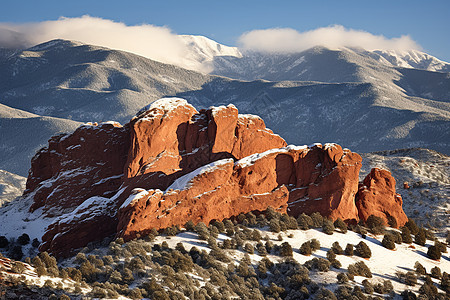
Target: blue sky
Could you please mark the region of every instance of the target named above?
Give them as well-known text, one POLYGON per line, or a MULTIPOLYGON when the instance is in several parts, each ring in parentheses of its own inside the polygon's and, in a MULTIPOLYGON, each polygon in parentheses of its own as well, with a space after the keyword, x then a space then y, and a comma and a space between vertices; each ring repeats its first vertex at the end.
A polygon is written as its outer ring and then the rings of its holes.
POLYGON ((311 30, 336 24, 342 25, 346 28, 366 31, 376 35, 384 35, 387 39, 408 35, 421 46, 423 50, 444 60, 450 61, 450 0, 417 1, 413 0, 368 1, 364 0, 352 1, 341 0, 325 1, 267 1, 263 0, 255 1, 236 0, 220 1, 216 0, 204 1, 176 1, 172 0, 156 1, 143 0, 115 1, 97 1, 93 0, 59 1, 50 0, 34 1, 2 1, 0 15, 0 23, 22 23, 55 20, 62 16, 67 17, 78 17, 86 15, 122 22, 128 25, 150 24, 169 27, 174 33, 204 35, 224 44, 235 46, 239 37, 245 32, 257 29, 280 28, 292 28, 300 32, 311 30))

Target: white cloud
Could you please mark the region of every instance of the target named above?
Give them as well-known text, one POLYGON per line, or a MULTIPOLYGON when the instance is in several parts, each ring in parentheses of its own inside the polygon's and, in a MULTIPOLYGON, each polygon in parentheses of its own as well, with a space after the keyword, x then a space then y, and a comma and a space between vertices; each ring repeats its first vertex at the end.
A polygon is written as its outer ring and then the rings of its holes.
POLYGON ((145 24, 134 26, 127 26, 126 24, 105 19, 88 16, 84 16, 76 18, 68 18, 62 17, 57 20, 34 23, 16 24, 0 23, 0 46, 11 48, 25 48, 54 39, 64 39, 78 41, 89 44, 102 46, 114 49, 127 51, 159 61, 198 70, 202 70, 202 65, 186 58, 186 54, 188 51, 187 45, 183 43, 182 39, 168 28, 145 24))
POLYGON ((240 36, 239 41, 240 47, 245 50, 250 50, 264 52, 275 52, 286 53, 299 52, 315 46, 324 46, 332 49, 336 49, 344 47, 359 47, 368 50, 373 50, 377 49, 384 50, 402 50, 421 49, 421 47, 407 35, 396 38, 389 39, 381 35, 376 35, 360 30, 347 29, 340 25, 320 28, 302 33, 290 28, 278 28, 250 31, 240 36))

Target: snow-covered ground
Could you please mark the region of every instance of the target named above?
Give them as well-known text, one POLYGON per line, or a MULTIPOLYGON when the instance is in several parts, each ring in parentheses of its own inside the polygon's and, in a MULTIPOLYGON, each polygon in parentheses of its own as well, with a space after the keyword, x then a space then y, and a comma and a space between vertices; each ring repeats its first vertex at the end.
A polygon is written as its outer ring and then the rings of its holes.
MULTIPOLYGON (((370 280, 373 284, 387 279, 391 280, 396 292, 400 293, 406 289, 417 291, 421 285, 411 287, 399 282, 396 276, 396 272, 415 271, 414 265, 417 261, 424 266, 429 273, 432 267, 439 267, 442 272, 450 272, 450 258, 446 252, 439 261, 432 260, 427 257, 427 248, 434 244, 428 240, 425 246, 414 244, 397 244, 394 250, 386 249, 381 243, 383 235, 375 236, 369 233, 364 240, 361 235, 349 230, 346 234, 335 231, 333 235, 327 235, 318 229, 302 230, 290 230, 280 233, 283 238, 282 242, 278 240, 278 234, 265 229, 260 231, 262 237, 268 236, 273 243, 280 245, 284 242, 288 242, 294 250, 293 258, 302 264, 315 257, 326 259, 326 254, 334 242, 338 242, 344 250, 348 243, 355 246, 363 240, 369 247, 372 253, 371 258, 366 259, 355 256, 336 255, 342 265, 341 269, 332 269, 327 272, 320 272, 315 279, 326 284, 328 289, 333 290, 337 287, 337 274, 343 271, 347 271, 348 266, 362 260, 370 269, 373 276, 370 280), (299 249, 303 243, 316 238, 320 243, 320 249, 307 256, 300 254, 299 249)), ((178 243, 182 243, 186 250, 190 250, 194 246, 202 250, 211 251, 206 241, 198 239, 197 233, 186 231, 173 237, 161 236, 156 237, 155 243, 167 242, 170 248, 174 248, 178 243)), ((237 265, 246 252, 239 250, 227 250, 235 260, 237 265)), ((263 258, 256 253, 250 255, 254 265, 263 258)), ((270 254, 266 257, 275 262, 284 260, 279 256, 270 254)), ((220 233, 216 242, 222 242, 230 237, 220 233)), ((355 276, 355 281, 360 284, 366 277, 355 276)), ((256 242, 245 241, 255 245, 256 242)))

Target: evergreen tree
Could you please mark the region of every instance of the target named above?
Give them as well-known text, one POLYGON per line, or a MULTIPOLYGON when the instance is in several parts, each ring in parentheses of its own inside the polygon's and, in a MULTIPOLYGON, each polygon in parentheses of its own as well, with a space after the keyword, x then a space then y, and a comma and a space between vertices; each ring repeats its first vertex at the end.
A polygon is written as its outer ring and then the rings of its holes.
POLYGON ((353 252, 354 252, 353 248, 354 248, 352 244, 347 244, 345 250, 344 249, 344 254, 347 256, 353 256, 353 252))
POLYGON ((412 241, 411 233, 410 229, 407 227, 405 226, 401 228, 401 230, 402 242, 405 243, 409 244, 412 243, 413 239, 412 241))
POLYGON ((293 255, 293 250, 291 246, 288 242, 285 242, 281 244, 280 251, 280 255, 283 256, 288 256, 292 257, 293 255))
POLYGON ((362 241, 356 245, 355 248, 356 255, 357 255, 363 258, 370 258, 371 256, 371 251, 369 247, 362 241))
POLYGON ((385 234, 383 239, 382 241, 382 245, 386 248, 391 250, 395 249, 395 244, 393 235, 389 233, 388 233, 386 234, 385 234))
POLYGON ((430 259, 436 260, 439 260, 441 257, 441 253, 438 247, 436 246, 431 246, 428 248, 427 255, 430 259))
POLYGON ((425 232, 423 228, 419 228, 419 229, 416 235, 415 236, 415 243, 422 246, 425 246, 426 240, 426 236, 425 232))

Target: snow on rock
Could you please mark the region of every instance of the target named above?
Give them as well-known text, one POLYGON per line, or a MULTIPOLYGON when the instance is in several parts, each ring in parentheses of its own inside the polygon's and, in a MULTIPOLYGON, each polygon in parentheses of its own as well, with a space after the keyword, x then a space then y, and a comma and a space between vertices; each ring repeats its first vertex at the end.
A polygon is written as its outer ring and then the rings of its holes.
POLYGON ((229 158, 231 159, 225 159, 217 161, 211 163, 201 167, 175 180, 167 189, 166 192, 169 190, 184 190, 188 188, 192 185, 192 179, 203 174, 210 173, 208 172, 212 172, 217 168, 219 168, 226 164, 233 162, 233 159, 229 158))

